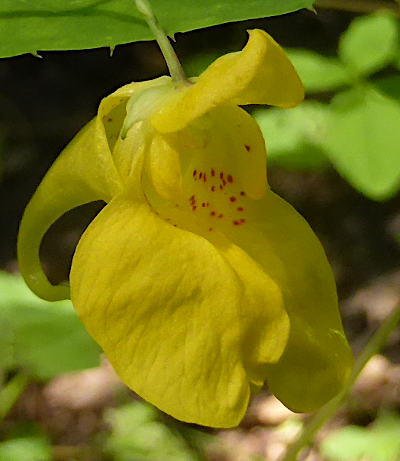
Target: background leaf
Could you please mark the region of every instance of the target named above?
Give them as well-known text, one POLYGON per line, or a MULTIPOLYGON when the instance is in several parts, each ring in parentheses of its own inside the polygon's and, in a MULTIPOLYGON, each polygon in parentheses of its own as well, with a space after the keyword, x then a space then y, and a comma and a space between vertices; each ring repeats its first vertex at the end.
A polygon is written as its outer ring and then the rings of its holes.
POLYGON ((340 174, 356 188, 370 198, 377 200, 387 199, 395 194, 400 186, 400 157, 399 153, 400 139, 400 105, 399 101, 379 91, 377 87, 370 85, 360 88, 355 88, 336 96, 332 102, 332 113, 326 146, 330 159, 340 174))
MULTIPOLYGON (((7 57, 27 53, 35 53, 39 50, 66 50, 92 48, 104 46, 114 47, 119 44, 143 40, 151 40, 153 36, 134 5, 134 0, 37 0, 33 1, 17 0, 2 0, 0 4, 0 57, 7 57)), ((200 1, 184 0, 152 0, 151 4, 163 27, 168 34, 172 34, 234 21, 278 15, 312 6, 313 0, 243 0, 204 0, 200 1)))
POLYGON ((321 452, 328 460, 335 461, 357 461, 362 459, 366 461, 397 461, 400 457, 400 441, 398 435, 400 432, 400 418, 397 414, 388 412, 379 416, 371 428, 366 428, 355 426, 347 426, 337 431, 327 438, 321 444, 321 452))
POLYGON ((326 57, 314 51, 302 49, 288 49, 287 52, 292 62, 300 76, 307 92, 312 92, 331 91, 347 85, 351 83, 351 77, 345 66, 336 58, 330 57, 326 57))
POLYGON ((51 451, 51 446, 46 439, 38 436, 34 436, 30 437, 27 437, 11 439, 0 443, 0 457, 1 461, 50 461, 53 459, 51 451))
POLYGON ((398 27, 398 22, 394 16, 388 13, 381 12, 372 15, 359 17, 352 22, 347 30, 341 37, 339 45, 339 56, 342 60, 355 74, 362 75, 370 74, 379 70, 394 60, 398 50, 398 42, 399 38, 398 27))
MULTIPOLYGON (((115 461, 147 460, 148 461, 195 461, 201 459, 199 455, 190 447, 180 433, 167 426, 158 420, 160 414, 156 408, 145 402, 137 401, 123 406, 117 409, 109 410, 106 415, 106 420, 111 427, 111 433, 107 441, 106 449, 108 453, 112 454, 115 461)), ((200 437, 204 435, 197 431, 191 430, 196 433, 196 437, 200 437)))
POLYGON ((319 169, 327 165, 329 161, 325 153, 324 145, 329 115, 327 106, 316 102, 305 102, 296 108, 290 110, 272 109, 259 109, 253 114, 260 126, 267 144, 268 165, 275 165, 289 169, 303 170, 308 169, 319 169))
POLYGON ((0 323, 7 334, 0 337, 0 350, 4 349, 9 355, 2 365, 8 369, 16 367, 24 368, 26 373, 40 379, 48 379, 59 374, 93 367, 99 365, 100 348, 90 337, 79 320, 70 302, 66 301, 52 303, 41 300, 31 293, 21 278, 0 271, 0 323))

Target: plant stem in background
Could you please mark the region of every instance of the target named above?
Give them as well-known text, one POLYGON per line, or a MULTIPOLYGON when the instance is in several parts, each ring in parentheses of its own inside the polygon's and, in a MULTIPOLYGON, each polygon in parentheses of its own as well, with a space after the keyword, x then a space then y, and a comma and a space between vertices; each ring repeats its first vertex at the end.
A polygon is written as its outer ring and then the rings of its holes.
MULTIPOLYGON (((331 9, 335 9, 343 11, 348 11, 358 13, 370 13, 374 12, 378 10, 387 10, 391 11, 398 16, 400 16, 400 10, 399 6, 392 2, 387 1, 367 0, 319 0, 315 2, 315 7, 320 8, 331 9)), ((400 0, 396 0, 398 4, 400 0)))
POLYGON ((384 321, 368 342, 356 360, 351 376, 346 386, 341 393, 318 411, 308 422, 297 439, 289 446, 282 461, 296 461, 297 457, 300 453, 312 440, 316 433, 325 423, 339 408, 347 397, 360 373, 371 357, 378 353, 387 342, 390 336, 400 321, 400 305, 384 321))
POLYGON ((28 376, 22 373, 17 373, 0 391, 0 420, 4 419, 20 396, 25 389, 27 384, 29 380, 28 376))
POLYGON ((168 67, 171 77, 176 82, 188 82, 180 62, 167 36, 159 24, 157 19, 154 14, 148 1, 146 0, 135 0, 137 9, 142 13, 149 27, 153 33, 164 57, 168 67))

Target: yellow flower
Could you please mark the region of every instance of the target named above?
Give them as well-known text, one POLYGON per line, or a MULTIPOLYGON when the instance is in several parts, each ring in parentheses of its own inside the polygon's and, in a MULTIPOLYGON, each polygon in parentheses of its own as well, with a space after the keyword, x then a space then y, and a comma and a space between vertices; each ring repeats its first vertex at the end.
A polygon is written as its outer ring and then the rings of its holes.
POLYGON ((104 200, 107 204, 82 236, 74 256, 70 278, 72 302, 90 334, 98 342, 124 382, 138 394, 179 420, 217 427, 236 426, 245 413, 250 395, 266 382, 273 393, 294 411, 312 411, 339 392, 348 378, 352 360, 339 317, 334 277, 321 245, 303 218, 287 203, 272 192, 266 181, 266 156, 264 140, 255 120, 237 105, 266 104, 289 108, 303 100, 303 86, 281 47, 264 31, 253 30, 244 50, 218 58, 194 83, 176 87, 169 77, 124 86, 101 102, 97 116, 75 137, 48 172, 25 211, 19 234, 19 261, 22 274, 33 291, 49 301, 69 297, 67 286, 51 286, 43 273, 39 258, 39 244, 50 225, 69 209, 94 200, 104 200))

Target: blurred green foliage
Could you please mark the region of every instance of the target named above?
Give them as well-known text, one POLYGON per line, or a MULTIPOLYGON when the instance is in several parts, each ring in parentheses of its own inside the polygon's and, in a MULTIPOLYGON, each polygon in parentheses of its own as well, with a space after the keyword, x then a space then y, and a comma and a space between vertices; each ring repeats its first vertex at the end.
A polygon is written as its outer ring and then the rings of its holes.
POLYGON ((384 413, 378 417, 371 428, 367 428, 356 426, 348 426, 338 430, 322 442, 320 447, 322 455, 329 461, 356 461, 360 460, 369 461, 398 461, 400 458, 400 416, 396 413, 384 413))
POLYGON ((270 163, 291 169, 306 169, 319 168, 330 162, 351 185, 368 197, 375 200, 385 200, 395 195, 400 187, 400 74, 394 69, 399 63, 400 48, 399 41, 399 21, 392 14, 381 12, 366 16, 357 17, 339 39, 338 57, 327 57, 313 51, 298 49, 287 51, 304 83, 309 100, 291 111, 280 111, 276 109, 261 109, 254 112, 266 139, 270 163), (330 103, 311 102, 311 99, 326 100, 328 95, 330 103), (374 76, 378 71, 380 76, 374 76))
POLYGON ((339 44, 339 55, 342 61, 355 76, 368 75, 380 70, 387 65, 393 62, 397 54, 399 35, 397 23, 395 17, 387 13, 378 13, 373 15, 357 18, 353 21, 345 34, 344 33, 339 44))
POLYGON ((92 340, 82 325, 69 301, 51 303, 37 298, 28 288, 20 277, 0 272, 0 367, 3 371, 19 369, 29 376, 39 379, 49 379, 59 374, 83 369, 98 366, 100 350, 98 345, 92 340))
POLYGON ((176 424, 166 425, 159 420, 159 413, 157 409, 146 402, 136 401, 107 412, 105 418, 111 428, 111 432, 106 442, 106 452, 110 453, 115 461, 164 461, 199 461, 203 459, 199 445, 207 439, 211 437, 193 429, 186 428, 182 434, 183 425, 176 424), (194 441, 194 446, 190 445, 187 440, 194 441))
POLYGON ((268 110, 258 109, 253 113, 265 135, 268 153, 268 164, 280 166, 290 170, 322 169, 328 165, 329 161, 325 153, 325 140, 327 135, 329 114, 324 105, 316 101, 306 101, 297 108, 289 111, 273 108, 268 110))
POLYGON ((27 437, 13 438, 0 443, 0 459, 3 461, 50 461, 53 459, 51 451, 51 446, 46 438, 38 436, 27 437))

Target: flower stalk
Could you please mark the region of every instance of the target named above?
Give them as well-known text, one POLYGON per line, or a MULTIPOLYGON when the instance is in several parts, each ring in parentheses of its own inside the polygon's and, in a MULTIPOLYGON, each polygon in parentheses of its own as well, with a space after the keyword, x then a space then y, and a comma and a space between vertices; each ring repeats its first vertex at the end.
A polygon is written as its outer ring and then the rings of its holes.
POLYGON ((187 79, 181 64, 167 36, 161 27, 156 17, 153 12, 149 3, 147 0, 135 0, 136 6, 139 11, 143 16, 149 27, 153 33, 167 64, 172 79, 177 83, 187 82, 187 79))

